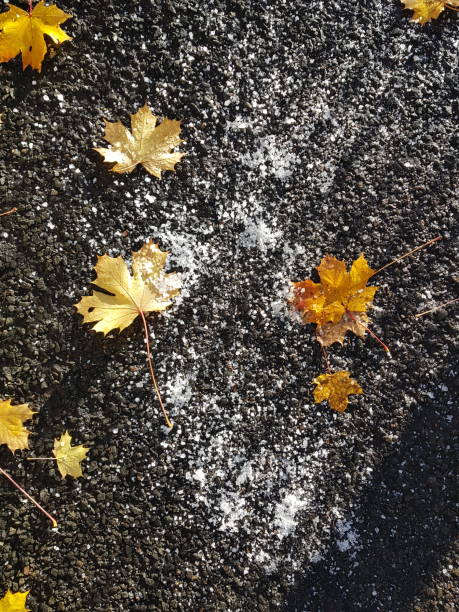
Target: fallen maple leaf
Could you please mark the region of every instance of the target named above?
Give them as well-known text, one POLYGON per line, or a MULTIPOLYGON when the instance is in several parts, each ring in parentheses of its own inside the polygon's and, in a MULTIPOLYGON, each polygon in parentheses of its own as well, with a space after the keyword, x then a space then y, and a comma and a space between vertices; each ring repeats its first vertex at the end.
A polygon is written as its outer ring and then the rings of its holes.
POLYGON ((445 2, 438 0, 401 0, 405 6, 405 8, 413 10, 413 14, 410 21, 412 21, 424 24, 438 17, 443 11, 445 7, 445 2))
POLYGON ((83 446, 84 445, 71 446, 71 437, 67 430, 61 437, 54 440, 53 454, 57 461, 58 468, 63 478, 69 475, 75 478, 82 477, 81 461, 85 458, 89 450, 89 449, 83 446))
POLYGON ((344 336, 347 331, 351 331, 360 336, 364 335, 368 318, 365 312, 372 303, 377 287, 373 286, 366 287, 368 280, 376 271, 369 267, 363 253, 352 265, 348 273, 345 263, 332 256, 325 256, 317 268, 321 282, 316 283, 309 279, 304 281, 293 283, 293 297, 290 304, 301 313, 305 323, 317 323, 317 340, 325 346, 337 342, 343 342, 344 336))
POLYGON ((331 408, 339 412, 344 412, 349 404, 348 396, 352 394, 363 394, 363 390, 355 380, 351 378, 348 371, 339 371, 332 374, 323 374, 316 377, 312 382, 317 385, 314 391, 314 400, 316 404, 326 400, 328 401, 331 408))
POLYGON ((94 284, 113 295, 107 295, 98 291, 84 297, 75 306, 80 314, 84 317, 83 323, 96 322, 92 329, 105 335, 116 328, 122 330, 129 326, 139 314, 148 312, 165 310, 171 303, 171 299, 181 291, 175 286, 177 274, 165 274, 163 270, 169 253, 161 251, 157 245, 150 241, 138 251, 132 253, 132 265, 133 275, 130 274, 127 265, 121 257, 113 258, 107 255, 99 256, 95 269, 97 275, 94 284))
POLYGON ((100 256, 95 267, 97 274, 94 284, 112 295, 108 295, 99 291, 83 298, 75 306, 83 318, 84 323, 96 322, 92 329, 106 334, 118 327, 121 331, 128 326, 140 315, 143 323, 147 353, 147 360, 154 388, 161 406, 167 427, 172 429, 173 425, 164 407, 156 380, 150 350, 149 331, 145 316, 147 312, 165 310, 171 303, 172 298, 180 292, 177 274, 164 272, 168 253, 162 251, 150 240, 138 251, 132 253, 132 277, 122 257, 113 258, 107 255, 100 256))
POLYGON ((31 418, 34 412, 29 409, 28 404, 15 405, 11 405, 11 399, 0 401, 0 444, 6 444, 11 451, 19 450, 28 448, 28 437, 30 433, 22 424, 31 418))
POLYGON ((45 6, 44 0, 41 0, 30 13, 10 4, 8 11, 0 15, 0 62, 6 62, 22 53, 22 59, 23 71, 29 65, 40 72, 42 62, 47 50, 44 34, 48 35, 56 44, 72 39, 58 26, 72 16, 53 5, 45 6))
POLYGON ((175 166, 185 154, 171 151, 174 147, 179 145, 182 141, 179 136, 181 129, 179 120, 164 119, 161 124, 157 126, 157 117, 153 115, 147 104, 131 116, 131 123, 132 133, 120 122, 109 122, 105 120, 105 133, 104 137, 112 146, 105 148, 94 148, 104 157, 104 161, 109 163, 116 162, 111 171, 119 173, 131 172, 138 164, 142 164, 147 171, 158 178, 161 178, 161 172, 167 170, 175 171, 175 166))
POLYGON ((448 1, 440 0, 401 0, 405 6, 405 8, 413 10, 413 14, 410 20, 422 24, 424 24, 430 21, 438 18, 445 8, 449 8, 453 10, 459 10, 459 0, 452 0, 448 1))
POLYGON ((31 612, 30 609, 25 608, 26 599, 30 591, 23 593, 12 593, 9 589, 5 595, 0 601, 0 612, 31 612))

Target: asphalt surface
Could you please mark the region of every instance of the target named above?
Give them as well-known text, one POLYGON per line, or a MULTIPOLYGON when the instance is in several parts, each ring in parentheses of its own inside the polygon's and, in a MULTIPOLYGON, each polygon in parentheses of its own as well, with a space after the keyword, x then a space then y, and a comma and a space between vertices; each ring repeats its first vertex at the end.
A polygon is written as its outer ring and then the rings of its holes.
POLYGON ((0 482, 1 589, 31 590, 27 605, 35 612, 255 611, 454 611, 458 600, 454 470, 457 390, 457 307, 453 305, 417 319, 413 315, 457 296, 458 114, 457 52, 459 43, 457 15, 447 10, 435 23, 422 27, 412 23, 399 2, 290 2, 206 1, 61 1, 59 7, 75 15, 63 27, 73 38, 46 57, 41 74, 21 69, 20 58, 0 65, 0 211, 16 206, 17 213, 0 218, 0 397, 28 403, 38 412, 30 424, 32 456, 48 456, 54 438, 68 428, 75 442, 91 447, 83 479, 62 481, 52 464, 26 462, 27 453, 0 448, 0 464, 60 520, 56 530, 4 480, 0 482), (350 262, 363 252, 374 269, 439 234, 444 239, 374 277, 380 287, 371 314, 373 330, 392 348, 390 360, 373 340, 352 338, 329 352, 333 369, 349 369, 365 390, 342 415, 313 403, 311 380, 324 370, 312 327, 301 325, 285 306, 290 282, 309 278, 325 253, 350 262), (169 270, 181 273, 183 293, 166 313, 150 317, 157 377, 176 425, 167 435, 149 382, 140 322, 105 339, 83 326, 72 305, 88 292, 98 254, 128 257, 150 237, 171 252, 169 270), (128 176, 111 174, 92 147, 104 146, 102 118, 124 121, 147 101, 158 115, 182 120, 186 157, 159 182, 140 168, 128 176))

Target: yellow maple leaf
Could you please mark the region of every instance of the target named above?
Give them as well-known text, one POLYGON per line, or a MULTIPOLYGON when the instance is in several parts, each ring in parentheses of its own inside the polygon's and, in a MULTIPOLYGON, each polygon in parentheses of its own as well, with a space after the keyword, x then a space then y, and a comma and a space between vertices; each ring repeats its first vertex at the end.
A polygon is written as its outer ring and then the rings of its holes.
POLYGON ((28 437, 30 433, 22 424, 31 418, 34 412, 29 409, 28 404, 16 405, 11 405, 11 399, 0 401, 0 444, 6 444, 11 451, 19 450, 28 448, 28 437))
POLYGON ((29 591, 22 593, 20 592, 16 593, 12 593, 9 589, 5 595, 0 601, 0 612, 31 612, 30 609, 25 608, 26 601, 29 591))
POLYGON ((10 4, 8 12, 0 14, 0 62, 6 62, 22 53, 22 60, 23 70, 29 65, 40 72, 42 62, 47 50, 44 34, 48 36, 57 44, 72 39, 59 26, 72 16, 53 5, 45 6, 44 0, 41 0, 30 13, 10 4))
POLYGON ((363 390, 355 380, 351 378, 349 371, 339 371, 332 374, 323 374, 315 378, 312 382, 317 385, 314 391, 314 400, 316 404, 326 400, 328 401, 331 408, 339 412, 344 412, 349 404, 348 396, 352 394, 363 394, 363 390))
POLYGON ((150 240, 139 251, 132 253, 132 265, 133 275, 131 275, 125 262, 121 257, 113 258, 107 255, 99 256, 95 269, 97 274, 94 284, 113 295, 107 295, 98 291, 84 297, 75 306, 80 314, 84 317, 83 323, 96 322, 92 329, 105 335, 111 331, 117 328, 121 331, 127 327, 142 313, 165 310, 171 303, 171 299, 179 293, 177 275, 164 273, 164 267, 169 253, 160 250, 158 246, 150 240))
POLYGON ((116 162, 111 171, 119 173, 131 172, 139 164, 143 165, 146 170, 157 178, 161 178, 161 172, 167 170, 175 171, 175 164, 179 162, 186 153, 171 152, 173 148, 179 145, 182 140, 179 136, 181 129, 179 120, 164 119, 157 127, 157 117, 153 114, 146 103, 141 109, 131 116, 131 123, 132 133, 120 122, 109 122, 105 120, 105 133, 104 138, 112 145, 107 148, 95 148, 104 158, 105 162, 111 163, 116 162))
POLYGON ((341 340, 348 329, 362 336, 366 327, 362 324, 368 320, 364 313, 372 303, 377 287, 373 286, 366 287, 368 280, 376 271, 369 267, 365 258, 362 253, 359 258, 353 262, 351 269, 347 272, 345 263, 332 256, 325 256, 317 268, 319 274, 320 282, 316 283, 310 279, 293 283, 293 297, 290 303, 301 313, 305 323, 316 323, 318 338, 322 337, 321 343, 325 345, 341 340))
POLYGON ((413 14, 410 20, 422 24, 424 24, 439 17, 448 3, 441 0, 401 0, 405 6, 405 8, 413 10, 413 14))
POLYGON ((89 450, 89 449, 83 446, 83 445, 71 446, 71 437, 67 430, 61 437, 54 440, 53 454, 57 461, 58 468, 63 478, 69 475, 75 478, 82 477, 81 461, 85 458, 89 450))

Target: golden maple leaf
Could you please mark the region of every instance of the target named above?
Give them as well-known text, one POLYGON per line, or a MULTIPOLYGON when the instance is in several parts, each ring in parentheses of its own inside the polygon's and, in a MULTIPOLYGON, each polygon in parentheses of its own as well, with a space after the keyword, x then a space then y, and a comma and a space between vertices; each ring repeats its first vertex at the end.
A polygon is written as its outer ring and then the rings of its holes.
POLYGON ((441 0, 401 0, 405 6, 405 8, 413 10, 413 14, 410 20, 416 22, 423 24, 435 19, 442 13, 447 3, 441 0))
POLYGON ((71 437, 67 430, 61 437, 54 440, 53 454, 57 461, 58 468, 63 478, 69 475, 75 478, 82 477, 81 461, 85 458, 89 450, 89 449, 83 446, 84 445, 71 446, 71 437))
POLYGON ((92 329, 105 335, 111 331, 117 328, 121 331, 132 323, 139 314, 148 312, 165 310, 171 303, 171 299, 181 291, 177 287, 177 275, 164 273, 164 267, 169 253, 160 250, 158 246, 150 240, 139 251, 132 253, 132 265, 133 275, 131 275, 125 262, 121 257, 113 258, 107 255, 99 256, 95 269, 97 274, 94 284, 113 295, 107 295, 98 291, 83 297, 79 303, 74 305, 84 318, 84 323, 96 322, 92 329))
POLYGON ((325 256, 317 268, 319 274, 320 282, 316 283, 310 279, 293 283, 293 297, 290 303, 302 314, 303 320, 307 323, 317 323, 317 339, 325 346, 337 341, 342 342, 346 331, 352 331, 358 335, 363 336, 368 318, 365 314, 366 310, 372 303, 377 287, 373 286, 366 287, 368 280, 376 271, 369 267, 363 253, 359 258, 353 262, 351 269, 347 272, 345 263, 332 256, 325 256))
POLYGON ((172 152, 170 151, 182 142, 179 136, 181 129, 179 120, 164 119, 161 124, 157 126, 157 117, 153 114, 146 103, 139 111, 131 116, 131 123, 132 133, 120 122, 109 122, 105 120, 105 133, 104 137, 112 146, 105 148, 95 148, 104 158, 104 162, 116 162, 111 171, 119 173, 131 172, 139 164, 143 165, 146 170, 157 178, 161 178, 161 172, 167 170, 175 171, 175 164, 179 162, 186 153, 172 152))
POLYGON ((332 374, 323 374, 316 377, 312 382, 317 385, 314 391, 314 400, 316 404, 326 400, 328 401, 331 408, 339 412, 344 412, 349 404, 348 396, 352 394, 363 394, 363 390, 355 380, 351 378, 349 371, 339 371, 332 374))
POLYGON ((23 71, 29 65, 40 72, 42 62, 47 50, 44 35, 48 35, 56 44, 72 39, 58 26, 72 16, 53 5, 45 6, 44 0, 41 0, 30 13, 10 4, 8 11, 0 15, 0 62, 6 62, 22 53, 22 59, 23 71))
POLYGON ((15 405, 11 405, 11 399, 0 401, 0 444, 6 444, 11 451, 19 450, 28 448, 28 437, 30 433, 22 424, 31 418, 34 412, 29 409, 28 404, 15 405))
POLYGON ((0 612, 31 612, 30 609, 25 608, 26 601, 29 591, 22 593, 12 593, 9 589, 5 595, 0 601, 0 612))
POLYGON ((413 10, 413 14, 410 20, 422 24, 424 24, 439 17, 439 15, 443 12, 444 8, 449 8, 456 11, 459 11, 459 0, 451 0, 447 1, 443 0, 401 0, 405 6, 405 8, 413 10))

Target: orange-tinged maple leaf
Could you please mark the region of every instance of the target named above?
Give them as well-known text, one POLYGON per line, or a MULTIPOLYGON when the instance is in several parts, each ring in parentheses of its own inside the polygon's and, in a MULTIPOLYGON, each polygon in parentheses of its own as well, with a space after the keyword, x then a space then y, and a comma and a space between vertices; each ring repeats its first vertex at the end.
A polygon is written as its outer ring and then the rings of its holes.
POLYGON ((31 419, 34 412, 29 409, 28 404, 16 405, 11 405, 11 399, 0 401, 0 444, 6 444, 12 452, 28 448, 28 437, 30 433, 23 425, 24 422, 31 419))
POLYGON ((130 325, 140 313, 165 310, 171 303, 172 298, 179 293, 177 275, 163 273, 168 253, 161 251, 157 245, 150 240, 139 251, 132 253, 132 266, 133 274, 131 275, 125 262, 121 257, 113 258, 107 255, 99 256, 95 269, 97 274, 94 284, 112 295, 108 295, 99 291, 84 297, 75 306, 80 314, 84 317, 83 323, 95 322, 92 329, 105 335, 111 331, 117 328, 121 331, 130 325))
POLYGON ((359 258, 353 262, 351 269, 347 272, 345 263, 332 256, 325 256, 317 268, 319 274, 320 282, 316 283, 310 279, 293 283, 293 296, 291 303, 302 315, 305 323, 316 323, 318 336, 322 336, 322 344, 326 345, 336 341, 343 341, 339 339, 349 330, 361 335, 364 328, 360 323, 367 322, 367 318, 362 316, 372 303, 377 287, 373 286, 366 287, 368 280, 376 271, 369 267, 363 253, 359 258), (339 325, 335 329, 332 325, 339 325), (325 336, 330 341, 325 341, 325 336))
POLYGON ((41 0, 33 9, 31 14, 11 4, 7 12, 0 14, 0 62, 6 62, 22 53, 22 60, 23 70, 29 65, 40 72, 42 62, 47 50, 44 34, 48 36, 57 44, 72 39, 59 26, 72 16, 66 13, 54 5, 45 6, 44 0, 41 0))
POLYGON ((186 153, 174 152, 171 151, 183 141, 179 136, 181 129, 179 120, 164 119, 157 127, 157 118, 151 111, 147 104, 131 116, 131 123, 132 133, 120 122, 109 122, 104 120, 105 126, 105 139, 112 145, 107 148, 95 148, 104 158, 105 162, 111 163, 116 162, 111 171, 119 173, 132 172, 137 165, 141 164, 151 174, 160 179, 162 171, 168 170, 175 171, 175 165, 186 153))
POLYGON ((14 593, 8 590, 5 595, 0 601, 0 612, 31 612, 30 609, 25 608, 26 601, 29 591, 22 593, 20 592, 14 593))
POLYGON ((363 391, 357 381, 351 378, 349 371, 339 371, 332 374, 324 374, 320 375, 313 380, 313 383, 317 385, 314 391, 314 400, 316 404, 326 400, 328 401, 331 408, 339 412, 344 412, 349 404, 348 396, 352 394, 363 394, 363 391))

